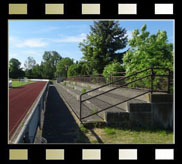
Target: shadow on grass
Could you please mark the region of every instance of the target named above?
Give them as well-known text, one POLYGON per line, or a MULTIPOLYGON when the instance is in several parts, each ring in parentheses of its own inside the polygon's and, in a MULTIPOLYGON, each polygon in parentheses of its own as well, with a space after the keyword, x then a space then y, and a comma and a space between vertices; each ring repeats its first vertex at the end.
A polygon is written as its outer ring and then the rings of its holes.
POLYGON ((49 86, 49 90, 47 99, 46 108, 44 116, 44 123, 43 128, 42 135, 47 141, 47 143, 89 143, 90 141, 80 129, 76 122, 71 113, 67 107, 54 86, 52 85, 53 86, 49 86))

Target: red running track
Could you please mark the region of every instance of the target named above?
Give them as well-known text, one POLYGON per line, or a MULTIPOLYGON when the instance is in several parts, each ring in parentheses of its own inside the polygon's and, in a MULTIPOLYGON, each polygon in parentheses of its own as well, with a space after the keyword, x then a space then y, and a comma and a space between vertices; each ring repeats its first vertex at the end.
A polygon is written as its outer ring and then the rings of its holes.
POLYGON ((22 120, 34 102, 44 87, 46 83, 47 82, 34 82, 36 83, 29 84, 18 88, 10 89, 9 92, 9 139, 12 136, 19 124, 22 120))

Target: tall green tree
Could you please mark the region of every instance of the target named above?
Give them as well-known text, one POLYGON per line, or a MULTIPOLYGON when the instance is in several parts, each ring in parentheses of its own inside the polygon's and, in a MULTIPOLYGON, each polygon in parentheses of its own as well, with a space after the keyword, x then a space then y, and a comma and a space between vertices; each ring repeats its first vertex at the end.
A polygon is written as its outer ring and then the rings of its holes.
POLYGON ((24 72, 21 67, 21 63, 18 59, 14 58, 11 58, 9 62, 9 77, 12 78, 17 78, 24 77, 24 72))
POLYGON ((42 67, 41 65, 42 69, 42 77, 44 78, 53 79, 55 77, 56 67, 57 63, 62 59, 61 55, 55 51, 45 51, 43 57, 43 62, 41 63, 42 67))
POLYGON ((41 66, 38 64, 37 64, 33 67, 32 71, 32 75, 34 79, 35 78, 41 79, 42 77, 42 73, 41 66))
POLYGON ((32 57, 28 57, 24 64, 25 71, 26 70, 31 70, 36 64, 36 62, 34 58, 32 57))
MULTIPOLYGON (((164 31, 158 30, 157 34, 155 34, 149 35, 151 34, 147 31, 147 27, 148 26, 144 25, 141 28, 141 32, 137 29, 133 31, 131 40, 129 40, 129 46, 131 47, 129 51, 124 55, 123 62, 124 66, 126 70, 126 75, 129 75, 136 72, 137 71, 145 69, 151 67, 160 67, 169 68, 172 72, 173 68, 173 44, 168 42, 167 35, 166 31, 164 31)), ((150 79, 144 79, 143 81, 143 85, 150 87, 150 79)), ((161 81, 160 78, 156 78, 154 82, 156 87, 161 81)), ((155 72, 159 74, 163 73, 167 73, 167 72, 160 70, 155 70, 155 72)), ((143 73, 143 74, 138 75, 138 77, 143 76, 147 73, 143 73)))
POLYGON ((35 59, 32 57, 28 57, 24 64, 25 72, 25 76, 29 78, 33 78, 32 71, 32 70, 36 63, 35 59))
POLYGON ((111 63, 115 60, 121 63, 122 61, 123 54, 119 51, 125 48, 127 44, 128 39, 127 41, 126 29, 119 26, 119 22, 117 21, 94 21, 94 25, 90 26, 91 30, 86 39, 81 43, 79 45, 84 57, 82 58, 87 62, 88 62, 89 67, 97 69, 98 72, 101 73, 106 65, 111 63))
POLYGON ((57 63, 56 70, 56 76, 58 77, 62 76, 63 77, 67 77, 67 73, 70 66, 74 63, 72 58, 71 60, 69 57, 67 57, 62 59, 57 63))

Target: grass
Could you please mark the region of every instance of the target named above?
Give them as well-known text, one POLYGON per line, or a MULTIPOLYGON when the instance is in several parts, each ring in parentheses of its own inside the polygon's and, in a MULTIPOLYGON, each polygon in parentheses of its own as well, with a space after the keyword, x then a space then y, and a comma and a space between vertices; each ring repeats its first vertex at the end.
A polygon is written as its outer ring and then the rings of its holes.
POLYGON ((105 128, 104 131, 107 135, 111 135, 116 134, 115 130, 110 128, 105 128))
POLYGON ((23 86, 29 84, 34 83, 31 81, 26 82, 24 81, 12 81, 12 87, 14 88, 23 86))
POLYGON ((98 128, 93 128, 92 131, 94 131, 95 134, 93 135, 90 131, 86 133, 86 135, 89 139, 90 143, 97 143, 97 138, 99 137, 101 141, 102 140, 103 143, 114 144, 173 144, 173 133, 172 131, 162 130, 151 130, 137 129, 133 130, 129 129, 113 128, 109 127, 100 128, 96 127, 98 128), (98 137, 94 137, 96 134, 97 136, 98 137))
POLYGON ((92 86, 88 85, 88 89, 91 89, 91 87, 92 86))
POLYGON ((81 93, 85 93, 86 91, 86 89, 84 88, 82 88, 81 93))
POLYGON ((93 108, 93 114, 98 112, 98 109, 97 108, 93 108))
POLYGON ((64 82, 63 85, 66 86, 66 82, 64 82))
POLYGON ((81 124, 80 127, 81 132, 85 133, 83 134, 88 133, 88 129, 86 128, 81 124))

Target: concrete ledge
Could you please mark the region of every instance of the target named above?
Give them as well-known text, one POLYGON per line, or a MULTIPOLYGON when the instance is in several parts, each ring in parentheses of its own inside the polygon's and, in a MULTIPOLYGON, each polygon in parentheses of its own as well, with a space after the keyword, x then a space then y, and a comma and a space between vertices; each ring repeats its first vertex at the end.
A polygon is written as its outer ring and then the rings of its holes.
POLYGON ((152 111, 151 107, 151 103, 131 103, 133 104, 129 104, 129 112, 132 113, 151 113, 152 111))
POLYGON ((111 112, 106 112, 105 115, 106 121, 108 126, 109 125, 118 125, 123 127, 127 127, 129 124, 129 113, 127 112, 113 112, 115 113, 111 112))
POLYGON ((156 103, 161 102, 159 103, 166 102, 173 102, 173 95, 169 94, 152 94, 151 97, 151 101, 152 103, 156 103))

